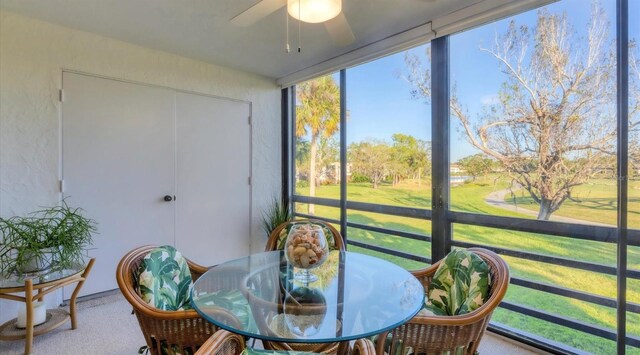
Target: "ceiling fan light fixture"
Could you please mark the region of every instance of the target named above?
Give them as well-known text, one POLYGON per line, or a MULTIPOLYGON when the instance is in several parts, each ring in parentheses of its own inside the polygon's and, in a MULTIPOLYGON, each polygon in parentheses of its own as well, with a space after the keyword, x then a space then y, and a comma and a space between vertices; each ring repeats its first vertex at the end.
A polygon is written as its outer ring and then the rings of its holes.
POLYGON ((337 16, 342 10, 341 0, 287 0, 287 7, 289 15, 298 20, 310 23, 319 23, 327 21, 337 16))

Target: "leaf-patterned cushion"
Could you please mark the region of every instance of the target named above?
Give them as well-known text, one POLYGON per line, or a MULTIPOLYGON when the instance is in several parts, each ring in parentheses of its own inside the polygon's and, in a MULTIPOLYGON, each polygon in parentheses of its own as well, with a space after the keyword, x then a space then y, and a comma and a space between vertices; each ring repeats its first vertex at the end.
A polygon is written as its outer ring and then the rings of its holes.
POLYGON ((138 293, 145 302, 154 307, 161 310, 174 311, 191 309, 189 296, 190 290, 193 284, 190 271, 185 258, 176 249, 169 245, 165 245, 151 250, 143 259, 138 269, 137 286, 138 293))
POLYGON ((424 311, 436 315, 449 316, 466 314, 473 311, 482 305, 487 300, 490 287, 490 269, 484 260, 472 252, 462 249, 456 249, 447 255, 436 271, 427 291, 424 311))
POLYGON ((317 221, 311 222, 307 221, 303 221, 297 222, 294 221, 289 223, 286 227, 281 230, 278 237, 277 250, 284 250, 284 246, 286 242, 287 237, 292 227, 297 224, 305 224, 318 225, 322 228, 327 240, 327 244, 330 250, 337 250, 334 236, 331 230, 326 223, 317 221))
POLYGON ((313 355, 311 354, 323 355, 316 353, 312 352, 298 351, 283 351, 255 349, 247 347, 242 351, 241 355, 313 355))
POLYGON ((239 290, 221 290, 215 292, 199 294, 200 304, 207 306, 217 306, 229 311, 234 315, 235 315, 245 331, 252 332, 257 332, 257 326, 253 317, 249 303, 239 290))

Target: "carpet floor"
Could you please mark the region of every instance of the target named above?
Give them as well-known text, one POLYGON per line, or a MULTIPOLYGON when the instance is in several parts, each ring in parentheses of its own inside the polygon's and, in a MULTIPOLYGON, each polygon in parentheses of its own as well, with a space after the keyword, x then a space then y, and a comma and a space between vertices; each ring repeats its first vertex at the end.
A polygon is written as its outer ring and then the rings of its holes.
MULTIPOLYGON (((115 292, 105 296, 78 302, 78 329, 70 330, 70 322, 49 333, 34 338, 33 354, 53 355, 94 354, 135 355, 140 347, 145 343, 135 316, 131 314, 131 307, 121 295, 115 292)), ((480 354, 521 355, 536 354, 514 343, 489 333, 484 336, 479 350, 480 354)), ((22 354, 24 350, 24 340, 18 341, 0 341, 0 354, 22 354)))

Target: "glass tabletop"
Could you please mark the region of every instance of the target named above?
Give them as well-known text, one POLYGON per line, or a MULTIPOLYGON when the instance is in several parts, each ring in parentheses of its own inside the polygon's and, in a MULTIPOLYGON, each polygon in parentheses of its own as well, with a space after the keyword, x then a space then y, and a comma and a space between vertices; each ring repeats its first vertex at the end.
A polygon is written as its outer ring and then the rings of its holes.
POLYGON ((232 332, 265 340, 306 343, 344 341, 366 337, 397 327, 412 318, 421 308, 424 301, 424 288, 415 277, 399 266, 378 258, 351 252, 332 251, 322 265, 309 271, 318 278, 312 282, 301 280, 300 270, 287 263, 283 251, 272 251, 253 255, 221 264, 210 269, 194 283, 191 293, 192 306, 207 320, 232 332))
POLYGON ((46 270, 36 273, 26 273, 21 275, 13 274, 6 276, 0 275, 0 289, 5 288, 14 288, 25 287, 25 279, 31 279, 34 286, 59 280, 79 273, 85 270, 86 265, 75 265, 69 268, 63 269, 46 270))

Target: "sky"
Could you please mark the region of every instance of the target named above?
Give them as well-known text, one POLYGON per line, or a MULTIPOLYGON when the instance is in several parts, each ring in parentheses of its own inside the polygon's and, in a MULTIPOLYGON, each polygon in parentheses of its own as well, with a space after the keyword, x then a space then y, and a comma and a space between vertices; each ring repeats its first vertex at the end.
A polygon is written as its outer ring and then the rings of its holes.
MULTIPOLYGON (((348 144, 366 139, 381 139, 390 141, 391 135, 395 133, 410 134, 417 138, 431 141, 431 107, 422 100, 412 98, 410 92, 412 86, 402 77, 406 72, 405 53, 402 52, 355 67, 347 69, 347 109, 349 113, 349 119, 347 123, 347 136, 348 144)), ((451 84, 455 83, 458 96, 473 118, 481 111, 483 104, 490 103, 494 100, 505 77, 501 72, 496 60, 486 53, 480 51, 479 46, 491 47, 496 35, 503 33, 512 19, 519 25, 535 26, 537 10, 522 14, 450 36, 450 52, 451 84)), ((591 9, 591 0, 565 0, 545 7, 552 13, 566 12, 569 22, 574 26, 577 36, 585 35, 591 9)), ((451 161, 455 162, 462 157, 476 153, 459 130, 457 120, 452 117, 451 142, 451 161)), ((630 38, 640 38, 640 27, 636 14, 640 13, 640 0, 630 0, 630 38)), ((600 4, 604 9, 609 19, 609 36, 615 37, 615 0, 601 0, 600 4)), ((428 65, 425 54, 426 44, 409 51, 419 55, 424 63, 428 65)))

